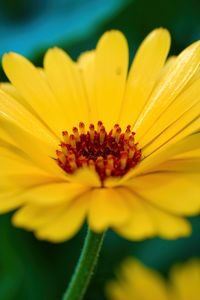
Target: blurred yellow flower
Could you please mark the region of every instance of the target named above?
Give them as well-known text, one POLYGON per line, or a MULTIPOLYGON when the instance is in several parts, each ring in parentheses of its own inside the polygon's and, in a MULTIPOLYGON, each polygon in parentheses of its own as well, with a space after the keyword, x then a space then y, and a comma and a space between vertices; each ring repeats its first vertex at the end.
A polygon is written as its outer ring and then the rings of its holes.
POLYGON ((179 56, 170 58, 166 61, 170 45, 170 35, 166 29, 157 29, 148 35, 141 45, 128 72, 128 44, 122 33, 115 31, 106 32, 100 39, 95 50, 83 53, 76 63, 62 50, 57 48, 48 50, 44 59, 44 68, 35 68, 26 58, 14 53, 5 54, 3 58, 3 68, 11 83, 1 83, 0 88, 0 153, 1 175, 0 212, 4 212, 19 208, 13 218, 13 224, 34 231, 38 238, 59 242, 72 237, 80 228, 86 219, 92 231, 101 232, 110 227, 125 238, 136 240, 158 235, 170 239, 189 235, 191 231, 190 224, 182 217, 200 213, 200 187, 199 183, 200 157, 199 121, 200 97, 200 42, 196 42, 184 50, 179 56))
POLYGON ((177 265, 171 269, 169 280, 165 280, 159 273, 145 266, 140 262, 132 258, 128 258, 122 265, 117 274, 117 280, 114 280, 107 284, 106 291, 109 300, 158 300, 199 300, 200 290, 200 259, 193 259, 182 265, 177 265))

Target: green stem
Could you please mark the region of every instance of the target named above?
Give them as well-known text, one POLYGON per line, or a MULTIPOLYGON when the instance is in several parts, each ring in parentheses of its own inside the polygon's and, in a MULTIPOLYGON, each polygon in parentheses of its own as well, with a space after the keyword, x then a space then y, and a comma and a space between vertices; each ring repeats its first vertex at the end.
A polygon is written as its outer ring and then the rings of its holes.
POLYGON ((83 297, 86 291, 89 284, 95 268, 103 241, 104 235, 104 233, 99 234, 94 232, 89 229, 88 230, 87 235, 84 244, 80 257, 70 283, 62 299, 63 300, 79 300, 83 299, 83 297))

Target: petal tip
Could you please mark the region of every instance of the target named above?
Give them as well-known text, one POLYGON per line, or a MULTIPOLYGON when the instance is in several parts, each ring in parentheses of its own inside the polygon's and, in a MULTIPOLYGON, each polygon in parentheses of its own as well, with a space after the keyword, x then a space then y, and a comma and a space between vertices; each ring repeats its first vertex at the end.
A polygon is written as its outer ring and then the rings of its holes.
POLYGON ((151 38, 156 38, 163 39, 167 41, 168 41, 169 45, 171 42, 171 36, 169 31, 168 30, 168 29, 161 27, 159 28, 157 28, 152 31, 151 31, 147 37, 148 39, 148 37, 151 38))
POLYGON ((120 43, 125 43, 127 46, 128 48, 128 44, 125 36, 122 32, 118 30, 113 29, 109 31, 106 31, 100 38, 98 42, 98 46, 103 44, 105 43, 109 43, 114 41, 120 43))

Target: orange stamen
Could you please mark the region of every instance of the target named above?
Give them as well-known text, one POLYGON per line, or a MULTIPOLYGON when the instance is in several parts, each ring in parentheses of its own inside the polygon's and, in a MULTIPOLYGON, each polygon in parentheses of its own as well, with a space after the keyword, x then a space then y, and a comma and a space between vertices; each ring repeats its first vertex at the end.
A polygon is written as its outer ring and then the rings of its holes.
POLYGON ((112 130, 107 133, 103 123, 99 121, 96 128, 93 124, 90 124, 88 132, 85 130, 85 126, 83 122, 79 122, 79 130, 77 127, 73 127, 71 136, 67 131, 62 131, 63 140, 60 144, 60 150, 56 151, 58 165, 68 173, 71 174, 75 172, 78 168, 87 167, 97 172, 102 182, 109 176, 116 177, 122 176, 135 166, 141 160, 141 151, 138 147, 138 145, 135 141, 134 132, 131 132, 131 127, 129 124, 123 134, 119 125, 115 124, 112 130))
POLYGON ((95 128, 93 124, 90 124, 89 129, 89 133, 91 142, 93 143, 94 142, 95 128))
POLYGON ((77 127, 73 127, 73 132, 76 142, 79 142, 80 140, 79 132, 77 127))
POLYGON ((80 121, 79 126, 80 133, 84 135, 85 133, 85 126, 83 122, 81 122, 80 121))
POLYGON ((120 166, 122 170, 126 168, 127 161, 128 155, 126 151, 122 151, 120 154, 120 166))
POLYGON ((69 136, 67 131, 63 131, 62 134, 64 142, 64 143, 68 144, 69 142, 69 136))
POLYGON ((70 144, 72 148, 76 148, 76 140, 74 135, 72 133, 70 136, 70 144))

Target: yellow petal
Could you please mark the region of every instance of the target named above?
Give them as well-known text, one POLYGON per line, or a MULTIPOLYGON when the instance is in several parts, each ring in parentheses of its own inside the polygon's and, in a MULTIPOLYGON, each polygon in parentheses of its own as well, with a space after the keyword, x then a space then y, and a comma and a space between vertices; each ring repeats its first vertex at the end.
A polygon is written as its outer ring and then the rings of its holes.
MULTIPOLYGON (((198 152, 198 157, 193 156, 189 157, 185 157, 183 155, 182 157, 169 160, 166 162, 157 167, 154 171, 158 170, 156 171, 176 172, 186 173, 186 175, 189 173, 199 173, 200 171, 200 149, 198 152)), ((195 155, 195 151, 191 151, 192 155, 195 155)))
POLYGON ((155 173, 139 176, 133 179, 129 186, 133 191, 137 191, 139 195, 149 203, 158 208, 172 214, 180 215, 191 215, 196 214, 200 212, 200 189, 199 182, 200 178, 199 173, 195 174, 181 173, 171 171, 170 173, 170 169, 164 171, 155 171, 155 173))
POLYGON ((12 137, 11 139, 10 137, 0 126, 0 146, 5 145, 12 145, 13 143, 12 137))
POLYGON ((12 221, 15 226, 24 228, 27 230, 35 230, 41 227, 42 226, 46 225, 46 223, 53 221, 59 218, 62 214, 64 209, 66 209, 67 205, 52 205, 48 206, 36 205, 32 203, 27 203, 15 213, 12 218, 12 221))
MULTIPOLYGON (((59 142, 59 140, 46 128, 42 122, 41 122, 31 113, 22 105, 11 96, 0 90, 0 116, 11 121, 28 132, 41 139, 48 143, 52 146, 53 144, 54 148, 59 142)), ((1 137, 3 135, 1 134, 0 134, 1 137)))
POLYGON ((77 66, 63 50, 57 48, 53 48, 48 50, 45 56, 44 60, 44 64, 45 72, 47 79, 55 94, 62 108, 68 123, 68 127, 67 130, 76 125, 81 121, 88 123, 88 112, 89 110, 87 100, 84 91, 83 83, 81 77, 80 73, 77 66))
POLYGON ((122 224, 123 222, 127 220, 130 215, 130 211, 127 203, 123 195, 123 190, 117 189, 119 190, 103 188, 101 189, 96 189, 91 192, 91 200, 88 219, 89 225, 95 232, 100 232, 108 228, 113 226, 122 224))
POLYGON ((78 60, 78 63, 83 80, 85 87, 88 99, 89 111, 89 122, 95 124, 98 119, 98 111, 96 106, 95 97, 94 90, 95 92, 94 85, 95 80, 94 76, 95 72, 95 67, 96 55, 94 50, 90 51, 88 51, 81 54, 78 60))
MULTIPOLYGON (((0 212, 3 212, 11 210, 28 201, 49 202, 50 204, 54 201, 67 201, 67 199, 70 195, 67 192, 65 187, 65 195, 61 195, 62 191, 64 194, 63 187, 67 185, 68 188, 67 182, 63 183, 63 178, 60 178, 53 173, 53 174, 45 172, 41 169, 36 167, 33 163, 24 156, 20 155, 20 151, 19 153, 9 150, 5 148, 0 148, 0 162, 1 166, 0 173, 0 180, 1 184, 0 189, 0 212)), ((73 184, 74 190, 75 196, 78 192, 78 184, 75 188, 73 184)))
POLYGON ((18 194, 16 195, 15 193, 14 195, 10 193, 8 194, 4 194, 4 199, 2 200, 0 200, 0 212, 1 214, 9 212, 17 208, 23 204, 24 204, 25 200, 24 198, 20 197, 20 195, 18 194))
POLYGON ((0 89, 5 92, 5 93, 9 95, 13 98, 17 100, 19 103, 23 103, 24 105, 24 101, 22 97, 15 87, 10 83, 6 82, 2 82, 1 84, 0 82, 0 89))
POLYGON ((120 124, 125 122, 127 123, 122 125, 134 124, 139 116, 151 93, 155 85, 158 78, 160 72, 164 64, 169 50, 170 44, 170 36, 168 31, 164 29, 160 28, 155 30, 148 35, 143 42, 138 50, 134 59, 129 73, 126 90, 125 98, 123 107, 122 112, 120 124))
POLYGON ((111 31, 104 34, 99 41, 97 46, 96 53, 95 80, 95 95, 96 103, 98 111, 98 119, 102 121, 109 130, 119 119, 119 115, 125 88, 128 64, 128 49, 127 42, 125 38, 120 32, 116 31, 111 31))
POLYGON ((18 189, 22 192, 28 188, 32 188, 38 185, 51 183, 60 181, 63 182, 63 178, 60 178, 54 174, 49 173, 39 168, 20 152, 16 150, 17 151, 12 151, 6 148, 0 147, 0 163, 1 167, 0 172, 0 180, 2 183, 2 179, 6 184, 10 184, 12 190, 14 189, 18 189))
POLYGON ((0 213, 5 213, 10 211, 11 210, 15 209, 21 205, 27 200, 22 197, 21 196, 21 190, 19 187, 13 186, 13 184, 8 182, 5 178, 1 178, 0 189, 0 213))
POLYGON ((36 186, 25 191, 24 196, 28 199, 29 203, 32 203, 36 205, 57 205, 61 203, 68 203, 72 201, 79 196, 83 194, 89 190, 89 188, 83 185, 78 184, 74 183, 60 182, 52 182, 48 183, 47 181, 47 184, 41 184, 38 186, 36 186))
POLYGON ((188 136, 178 142, 170 145, 166 144, 166 145, 147 157, 143 157, 142 161, 132 170, 131 169, 128 173, 115 183, 116 182, 111 182, 112 186, 114 186, 122 184, 126 182, 135 176, 157 169, 158 170, 160 165, 162 165, 162 163, 166 162, 174 157, 181 154, 183 155, 189 151, 194 151, 198 149, 199 149, 200 134, 199 133, 188 136))
POLYGON ((165 239, 176 239, 179 237, 190 236, 192 231, 190 223, 185 219, 178 217, 172 215, 158 209, 156 209, 152 206, 148 206, 148 211, 155 225, 156 229, 156 234, 161 237, 165 239))
POLYGON ((198 151, 200 147, 200 133, 196 133, 186 137, 175 143, 169 144, 171 143, 166 143, 166 145, 162 147, 157 151, 145 158, 143 160, 137 170, 141 173, 151 169, 159 168, 159 167, 162 163, 176 157, 182 155, 182 156, 187 155, 188 152, 198 151))
POLYGON ((148 102, 145 107, 136 124, 134 129, 137 133, 138 141, 142 140, 142 138, 148 131, 166 109, 168 107, 172 104, 175 98, 177 97, 197 71, 199 65, 200 57, 200 42, 196 42, 184 50, 177 58, 175 64, 173 68, 169 68, 169 71, 165 73, 165 76, 161 77, 160 81, 157 83, 156 87, 151 95, 148 102))
MULTIPOLYGON (((175 159, 195 159, 200 158, 200 147, 197 149, 191 150, 181 154, 175 156, 175 159)), ((199 142, 200 144, 200 141, 199 142)))
MULTIPOLYGON (((0 89, 10 96, 14 99, 18 101, 17 102, 21 104, 28 110, 33 114, 37 116, 37 115, 32 108, 26 101, 19 92, 11 83, 7 82, 3 82, 1 83, 0 84, 0 89)), ((38 69, 42 70, 39 68, 38 68, 38 69)))
POLYGON ((158 208, 149 201, 145 198, 140 195, 141 190, 137 191, 135 187, 129 187, 129 197, 127 193, 126 199, 129 199, 129 203, 132 204, 132 215, 130 219, 127 223, 115 228, 118 233, 124 237, 133 240, 138 240, 157 235, 164 238, 169 239, 174 239, 183 236, 187 236, 191 234, 191 228, 189 223, 185 219, 181 218, 163 210, 158 208))
POLYGON ((135 194, 130 192, 131 191, 124 191, 125 196, 124 197, 128 202, 131 207, 131 216, 129 220, 125 223, 119 226, 115 226, 114 230, 120 235, 125 238, 132 240, 141 240, 145 238, 151 237, 156 235, 156 229, 153 220, 152 220, 146 207, 141 199, 138 198, 135 194))
POLYGON ((11 122, 4 120, 0 119, 0 123, 1 125, 15 142, 19 149, 25 153, 36 165, 44 170, 53 174, 60 177, 66 176, 65 174, 52 157, 55 157, 55 149, 48 144, 41 140, 35 137, 31 134, 16 126, 11 122))
POLYGON ((147 268, 143 264, 136 260, 130 258, 125 261, 122 266, 121 270, 123 279, 126 280, 126 285, 129 289, 129 294, 132 299, 136 299, 153 300, 157 299, 162 300, 169 300, 167 294, 167 287, 165 282, 161 275, 155 271, 147 268))
POLYGON ((36 231, 36 234, 37 238, 42 239, 48 240, 54 242, 61 242, 72 237, 74 235, 75 235, 82 225, 84 221, 88 208, 87 193, 86 195, 72 202, 71 203, 58 217, 46 223, 46 224, 36 231))
POLYGON ((85 168, 81 168, 74 173, 73 175, 69 176, 73 182, 74 182, 85 185, 85 186, 94 188, 95 187, 101 187, 101 185, 102 185, 99 177, 97 173, 97 172, 92 170, 87 167, 85 168))
POLYGON ((59 106, 50 89, 44 77, 39 70, 32 65, 28 60, 21 56, 17 54, 13 53, 9 53, 4 55, 2 63, 5 72, 9 79, 25 100, 45 123, 57 136, 60 136, 61 132, 67 125, 66 119, 62 110, 59 106))
POLYGON ((199 115, 200 107, 200 80, 196 80, 189 88, 184 91, 162 115, 153 125, 149 130, 147 134, 141 139, 140 145, 143 149, 143 154, 147 155, 163 144, 169 139, 174 137, 178 133, 194 119, 199 115))
POLYGON ((183 265, 178 265, 174 267, 173 268, 170 273, 170 277, 172 286, 172 290, 174 298, 173 299, 187 300, 190 299, 194 300, 198 300, 200 292, 200 264, 199 259, 193 259, 183 265))
POLYGON ((163 67, 160 72, 158 79, 158 81, 162 79, 162 77, 163 77, 167 74, 168 74, 171 69, 175 66, 175 61, 176 63, 177 56, 171 56, 168 58, 167 59, 163 67))
POLYGON ((200 109, 200 103, 197 103, 197 104, 184 114, 184 116, 179 118, 172 126, 170 126, 165 130, 156 138, 143 149, 143 154, 146 156, 150 155, 158 150, 162 147, 162 148, 166 146, 166 145, 170 145, 179 141, 196 132, 200 129, 200 118, 198 114, 198 112, 200 109))
POLYGON ((108 298, 108 299, 113 300, 125 300, 129 299, 126 297, 130 297, 129 289, 128 291, 123 287, 125 286, 121 286, 120 282, 115 282, 114 280, 109 282, 106 285, 106 294, 108 298))
POLYGON ((21 174, 27 171, 30 171, 39 170, 24 154, 24 153, 17 148, 15 147, 8 147, 0 146, 0 166, 1 164, 0 173, 1 175, 12 174, 21 174))

